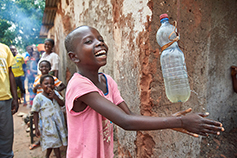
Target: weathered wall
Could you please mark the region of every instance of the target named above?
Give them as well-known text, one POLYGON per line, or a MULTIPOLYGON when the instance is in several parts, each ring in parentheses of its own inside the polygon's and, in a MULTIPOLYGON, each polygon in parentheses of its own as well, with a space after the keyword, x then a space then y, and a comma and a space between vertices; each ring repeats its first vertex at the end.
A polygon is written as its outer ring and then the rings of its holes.
MULTIPOLYGON (((159 47, 155 39, 156 32, 160 25, 159 19, 159 15, 163 13, 168 13, 170 21, 177 20, 177 0, 142 0, 60 0, 58 4, 58 9, 53 27, 47 36, 55 38, 55 51, 60 55, 61 61, 59 78, 66 83, 70 77, 76 70, 75 66, 68 58, 64 46, 64 40, 66 35, 75 28, 81 25, 89 25, 98 29, 109 46, 109 53, 107 65, 100 71, 110 74, 117 82, 122 95, 133 112, 149 116, 165 116, 170 115, 175 112, 190 107, 196 112, 200 112, 209 111, 211 114, 210 118, 222 121, 227 131, 227 133, 236 128, 236 106, 237 96, 232 89, 229 66, 237 64, 236 39, 236 0, 229 0, 228 3, 224 0, 217 1, 213 0, 209 1, 199 0, 180 1, 180 10, 179 27, 181 36, 180 45, 185 55, 192 93, 190 99, 184 104, 179 103, 175 104, 171 104, 165 96, 164 86, 159 59, 160 55, 159 47)), ((195 138, 170 130, 127 132, 115 126, 117 144, 116 153, 116 157, 162 157, 200 157, 201 145, 201 138, 195 138)))

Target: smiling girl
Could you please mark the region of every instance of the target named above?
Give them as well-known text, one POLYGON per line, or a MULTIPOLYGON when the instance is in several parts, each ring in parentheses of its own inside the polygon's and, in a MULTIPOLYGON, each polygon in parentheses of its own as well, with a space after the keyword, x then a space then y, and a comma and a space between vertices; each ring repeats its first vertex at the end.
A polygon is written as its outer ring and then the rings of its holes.
MULTIPOLYGON (((53 53, 54 44, 54 40, 49 38, 47 39, 46 39, 44 44, 45 52, 43 53, 39 62, 43 60, 45 60, 49 61, 51 65, 51 69, 49 73, 50 74, 57 77, 58 78, 59 62, 60 60, 58 54, 57 55, 54 51, 53 53)), ((41 74, 40 70, 38 68, 38 74, 41 74)))
POLYGON ((221 123, 204 118, 208 114, 198 114, 185 112, 179 112, 179 115, 168 117, 151 117, 133 114, 121 96, 116 83, 109 75, 98 72, 100 68, 106 64, 108 48, 99 32, 95 28, 87 26, 80 26, 67 35, 65 42, 65 46, 70 58, 78 67, 78 72, 74 74, 67 85, 66 98, 66 104, 68 128, 68 141, 67 158, 113 158, 113 127, 112 122, 126 130, 155 130, 176 128, 177 130, 188 134, 193 133, 205 136, 209 133, 219 135, 224 129, 221 123))
POLYGON ((43 90, 43 92, 36 95, 34 99, 33 104, 31 111, 32 111, 34 116, 35 132, 37 137, 41 136, 40 137, 40 143, 43 151, 47 149, 46 156, 46 158, 48 158, 53 149, 57 158, 61 158, 59 147, 63 145, 66 146, 67 144, 67 132, 65 123, 64 116, 59 106, 63 106, 64 104, 63 98, 58 92, 54 90, 54 78, 50 75, 43 75, 40 79, 40 85, 43 90), (40 127, 38 124, 39 120, 39 116, 42 121, 40 127))

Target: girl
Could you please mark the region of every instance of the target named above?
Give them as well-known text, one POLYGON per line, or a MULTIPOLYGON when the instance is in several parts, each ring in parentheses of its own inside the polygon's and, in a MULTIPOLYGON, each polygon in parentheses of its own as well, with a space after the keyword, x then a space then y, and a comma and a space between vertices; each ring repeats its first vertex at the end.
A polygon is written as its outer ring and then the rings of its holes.
MULTIPOLYGON (((41 73, 41 75, 38 75, 35 79, 35 81, 33 85, 33 92, 38 94, 42 92, 43 92, 43 90, 40 86, 40 77, 43 75, 49 74, 49 72, 51 69, 51 65, 49 61, 45 60, 41 60, 39 63, 39 69, 41 73)), ((54 80, 54 85, 57 90, 58 91, 60 92, 66 88, 65 84, 60 81, 57 77, 53 76, 54 80)))
MULTIPOLYGON (((43 92, 43 90, 41 86, 40 85, 40 79, 42 75, 44 75, 48 74, 51 68, 51 66, 50 62, 46 60, 42 60, 41 62, 40 60, 39 67, 40 72, 41 70, 41 75, 38 75, 35 79, 35 81, 33 85, 33 92, 38 94, 43 92)), ((65 84, 60 81, 57 77, 53 76, 54 80, 54 84, 55 88, 59 93, 66 88, 65 84)), ((38 141, 36 142, 29 147, 30 151, 31 150, 39 146, 40 145, 40 141, 38 141)), ((65 110, 62 112, 65 113, 65 110)), ((62 107, 63 109, 66 107, 62 107)))
MULTIPOLYGON (((51 65, 51 69, 49 73, 50 74, 54 76, 58 77, 59 62, 59 58, 58 53, 57 55, 54 51, 53 53, 54 44, 54 40, 52 39, 46 39, 44 45, 45 51, 42 55, 40 61, 45 60, 49 61, 51 65)), ((38 74, 41 74, 40 70, 38 68, 38 74)))
POLYGON ((58 92, 53 90, 54 88, 54 79, 51 75, 47 74, 49 75, 43 75, 40 79, 40 86, 42 87, 43 91, 42 93, 36 95, 34 99, 33 104, 31 111, 32 111, 34 116, 35 132, 37 137, 39 137, 40 135, 42 149, 43 151, 47 148, 46 157, 46 158, 50 158, 49 157, 53 148, 57 158, 60 158, 61 156, 59 147, 63 145, 66 146, 67 144, 67 134, 64 117, 62 112, 59 106, 63 106, 64 102, 62 96, 60 96, 58 92), (39 116, 42 121, 42 125, 38 129, 38 124, 39 116))
POLYGON ((138 115, 134 115, 130 110, 121 96, 116 84, 114 80, 110 76, 103 73, 98 73, 100 67, 106 65, 107 54, 108 48, 99 32, 94 28, 87 26, 81 26, 72 31, 65 39, 65 46, 70 58, 78 67, 78 72, 74 74, 67 85, 66 96, 67 124, 68 122, 68 141, 67 158, 113 158, 113 127, 111 121, 126 130, 155 130, 176 128, 176 130, 184 132, 196 136, 197 134, 205 136, 209 133, 219 135, 224 129, 221 124, 222 123, 203 118, 209 114, 200 114, 188 113, 191 111, 186 111, 177 113, 176 116, 166 117, 151 117, 138 115))

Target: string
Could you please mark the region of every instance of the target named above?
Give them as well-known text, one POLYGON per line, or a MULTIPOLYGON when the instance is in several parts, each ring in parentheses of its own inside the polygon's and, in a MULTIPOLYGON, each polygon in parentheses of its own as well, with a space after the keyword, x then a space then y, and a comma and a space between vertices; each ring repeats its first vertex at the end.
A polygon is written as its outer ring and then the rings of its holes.
POLYGON ((175 42, 177 42, 179 40, 179 36, 176 30, 178 29, 176 29, 177 27, 177 23, 178 22, 174 21, 174 27, 175 25, 174 30, 175 31, 171 32, 171 33, 168 38, 170 39, 168 40, 172 41, 168 43, 161 47, 161 52, 162 52, 171 45, 175 42), (169 38, 173 35, 171 34, 176 34, 176 38, 175 38, 172 40, 169 38))

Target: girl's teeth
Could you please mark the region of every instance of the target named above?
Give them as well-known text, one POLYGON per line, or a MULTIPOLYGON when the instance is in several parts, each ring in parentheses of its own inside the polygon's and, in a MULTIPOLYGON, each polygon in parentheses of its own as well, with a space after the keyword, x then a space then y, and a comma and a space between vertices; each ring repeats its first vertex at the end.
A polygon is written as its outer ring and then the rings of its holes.
POLYGON ((96 56, 102 54, 106 53, 105 52, 103 49, 102 51, 100 51, 95 54, 96 56))

